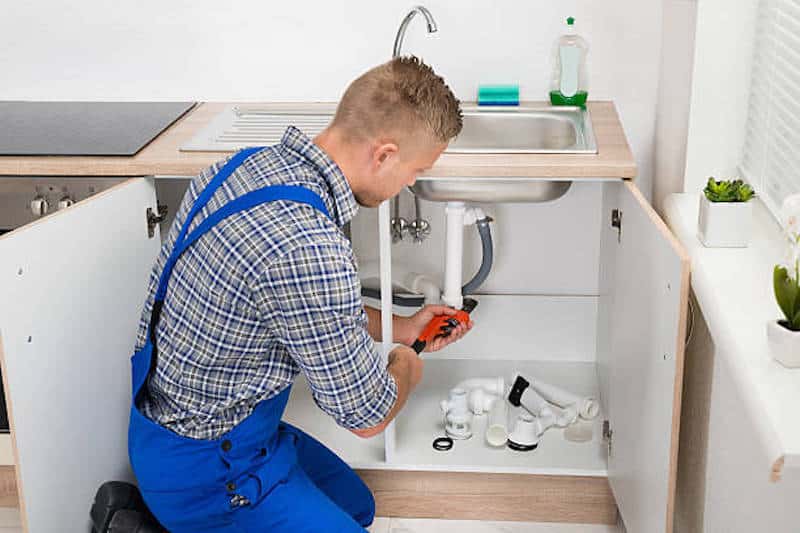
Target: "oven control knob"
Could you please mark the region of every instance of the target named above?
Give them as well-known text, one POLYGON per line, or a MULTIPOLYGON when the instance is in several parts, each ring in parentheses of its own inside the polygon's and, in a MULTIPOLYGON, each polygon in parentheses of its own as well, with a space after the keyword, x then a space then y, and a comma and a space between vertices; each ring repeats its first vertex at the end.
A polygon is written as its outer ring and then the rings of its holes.
POLYGON ((49 204, 47 200, 44 196, 38 195, 30 202, 30 209, 33 215, 37 217, 41 217, 47 214, 49 210, 49 204))
POLYGON ((65 208, 71 207, 75 203, 73 199, 68 195, 65 195, 59 200, 58 205, 58 210, 67 209, 65 208))

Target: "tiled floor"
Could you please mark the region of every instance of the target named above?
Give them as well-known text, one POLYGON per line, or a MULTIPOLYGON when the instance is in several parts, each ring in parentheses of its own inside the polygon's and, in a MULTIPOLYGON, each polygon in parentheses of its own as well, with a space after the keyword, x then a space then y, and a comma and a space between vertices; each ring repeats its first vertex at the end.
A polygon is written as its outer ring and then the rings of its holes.
POLYGON ((526 522, 495 522, 451 520, 410 519, 388 518, 377 518, 369 531, 373 533, 428 533, 432 532, 441 533, 623 533, 616 526, 536 523, 526 522))

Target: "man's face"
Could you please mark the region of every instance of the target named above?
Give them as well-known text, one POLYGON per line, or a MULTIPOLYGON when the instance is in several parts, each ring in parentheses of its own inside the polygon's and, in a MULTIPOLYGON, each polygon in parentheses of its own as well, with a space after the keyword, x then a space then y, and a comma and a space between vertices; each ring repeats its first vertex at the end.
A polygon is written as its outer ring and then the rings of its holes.
POLYGON ((374 207, 398 194, 403 188, 414 184, 418 176, 424 173, 431 168, 447 146, 447 143, 433 142, 412 141, 400 148, 394 142, 375 142, 371 147, 367 163, 364 168, 365 174, 360 181, 358 189, 354 188, 354 193, 359 204, 368 207, 374 207))

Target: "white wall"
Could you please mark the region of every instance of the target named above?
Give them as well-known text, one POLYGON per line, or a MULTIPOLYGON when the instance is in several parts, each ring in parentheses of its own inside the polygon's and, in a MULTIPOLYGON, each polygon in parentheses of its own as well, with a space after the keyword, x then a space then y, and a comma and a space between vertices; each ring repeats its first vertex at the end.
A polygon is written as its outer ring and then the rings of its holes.
POLYGON ((695 35, 698 0, 664 0, 662 56, 656 119, 653 204, 658 208, 669 194, 676 192, 683 192, 690 104, 695 43, 695 35))
MULTIPOLYGON (((353 76, 389 58, 397 25, 413 2, 350 0, 275 2, 244 0, 229 3, 193 0, 107 2, 99 0, 66 1, 17 2, 0 20, 0 66, 0 99, 75 99, 273 101, 336 100, 353 76)), ((590 43, 589 68, 591 98, 615 100, 640 169, 639 185, 647 195, 651 190, 654 129, 661 49, 662 1, 617 0, 608 3, 591 0, 546 1, 512 0, 489 2, 474 0, 429 0, 425 2, 438 21, 439 33, 428 37, 419 20, 408 31, 405 50, 421 55, 443 74, 461 99, 473 100, 479 83, 519 83, 523 100, 545 99, 550 84, 552 47, 568 14, 576 16, 578 28, 590 43)), ((598 188, 576 186, 563 200, 547 206, 498 206, 489 210, 496 216, 497 264, 484 290, 502 293, 597 294, 597 223, 599 212, 598 188)), ((420 248, 407 243, 395 248, 395 257, 407 257, 422 271, 436 273, 441 269, 441 234, 443 219, 441 206, 425 204, 425 216, 434 224, 434 237, 420 248)), ((477 267, 478 242, 470 232, 467 238, 467 276, 477 267)), ((408 196, 404 216, 411 218, 408 196)), ((375 214, 365 213, 370 228, 375 214)), ((359 256, 369 256, 369 250, 361 250, 359 256)))
MULTIPOLYGON (((202 0, 78 1, 49 0, 33 2, 16 2, 0 16, 0 99, 90 99, 305 100, 336 100, 350 79, 365 69, 389 58, 397 25, 413 2, 353 0, 287 2, 244 0, 233 2, 202 0)), ((576 16, 578 27, 591 45, 589 58, 590 96, 616 101, 640 168, 640 185, 647 194, 651 189, 655 112, 662 25, 661 1, 618 0, 603 2, 594 0, 538 1, 429 0, 425 2, 439 22, 440 32, 432 38, 423 35, 422 24, 416 20, 409 32, 406 49, 421 54, 443 73, 462 99, 474 99, 478 83, 518 82, 524 99, 545 99, 549 81, 551 48, 567 14, 576 16)))
POLYGON ((734 2, 726 0, 705 0, 698 3, 696 43, 686 160, 685 181, 685 191, 701 190, 708 176, 729 177, 736 174, 743 144, 750 80, 750 69, 753 53, 753 43, 758 0, 741 0, 734 2))

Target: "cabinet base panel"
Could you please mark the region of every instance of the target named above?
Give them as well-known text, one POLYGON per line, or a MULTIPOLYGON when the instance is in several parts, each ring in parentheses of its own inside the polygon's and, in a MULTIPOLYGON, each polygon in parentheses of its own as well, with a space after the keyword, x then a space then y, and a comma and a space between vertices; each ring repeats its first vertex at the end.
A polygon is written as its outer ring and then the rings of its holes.
POLYGON ((19 500, 17 487, 15 467, 4 465, 0 467, 0 507, 19 507, 19 500))
POLYGON ((581 523, 613 525, 617 523, 617 507, 607 479, 599 477, 554 476, 515 474, 491 474, 481 473, 380 470, 359 470, 358 473, 374 494, 378 516, 388 517, 512 521, 581 523))

